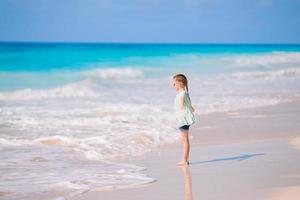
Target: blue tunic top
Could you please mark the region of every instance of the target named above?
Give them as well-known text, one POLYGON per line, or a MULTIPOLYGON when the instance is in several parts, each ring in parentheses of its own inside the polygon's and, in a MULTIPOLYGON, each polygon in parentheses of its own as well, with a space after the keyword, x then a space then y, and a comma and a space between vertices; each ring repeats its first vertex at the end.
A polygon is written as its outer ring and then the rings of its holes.
POLYGON ((195 123, 195 118, 194 114, 191 110, 191 102, 188 94, 185 90, 181 90, 183 91, 178 92, 175 98, 174 103, 174 107, 177 124, 178 128, 179 127, 186 125, 190 125, 194 123, 195 123), (185 101, 184 108, 181 108, 181 100, 180 102, 181 97, 184 97, 185 101))

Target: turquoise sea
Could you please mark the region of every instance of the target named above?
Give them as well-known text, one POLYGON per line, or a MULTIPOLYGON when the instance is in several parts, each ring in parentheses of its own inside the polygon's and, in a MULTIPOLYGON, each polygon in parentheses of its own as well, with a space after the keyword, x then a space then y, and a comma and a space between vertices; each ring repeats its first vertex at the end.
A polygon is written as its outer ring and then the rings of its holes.
POLYGON ((87 70, 117 68, 122 69, 126 68, 139 69, 158 69, 159 72, 146 72, 143 77, 159 76, 168 74, 172 68, 195 70, 205 73, 214 72, 225 72, 229 69, 224 69, 224 65, 217 63, 204 63, 205 61, 222 57, 230 57, 240 55, 262 55, 274 52, 300 52, 300 45, 295 45, 257 44, 253 45, 249 44, 241 44, 237 45, 231 44, 148 44, 88 43, 34 43, 2 42, 0 45, 0 90, 8 90, 30 88, 46 88, 60 86, 64 84, 81 80, 85 78, 82 73, 87 70), (22 73, 26 73, 23 78, 22 73))
POLYGON ((67 197, 81 194, 93 188, 121 188, 155 181, 154 177, 148 177, 143 168, 132 164, 115 162, 116 158, 125 158, 138 155, 170 143, 180 140, 180 136, 174 124, 173 113, 173 101, 176 94, 172 86, 172 76, 178 73, 187 74, 191 99, 198 115, 272 105, 287 102, 300 100, 300 45, 286 44, 147 44, 91 43, 36 43, 0 42, 0 51, 0 184, 1 192, 8 193, 3 199, 30 199, 60 191, 67 197))

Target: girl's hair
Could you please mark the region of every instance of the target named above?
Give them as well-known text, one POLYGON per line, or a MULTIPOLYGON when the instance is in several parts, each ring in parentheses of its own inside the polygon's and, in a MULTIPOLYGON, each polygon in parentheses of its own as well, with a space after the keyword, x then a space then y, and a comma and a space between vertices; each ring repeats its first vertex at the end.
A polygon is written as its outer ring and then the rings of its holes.
POLYGON ((183 84, 183 85, 186 89, 187 95, 190 101, 191 101, 188 90, 188 81, 185 75, 181 74, 176 74, 178 75, 173 76, 173 80, 174 78, 176 82, 177 81, 183 84))
POLYGON ((188 94, 188 81, 185 75, 181 74, 176 74, 178 75, 173 76, 173 80, 174 78, 176 82, 177 81, 183 84, 183 85, 186 89, 186 90, 188 94))

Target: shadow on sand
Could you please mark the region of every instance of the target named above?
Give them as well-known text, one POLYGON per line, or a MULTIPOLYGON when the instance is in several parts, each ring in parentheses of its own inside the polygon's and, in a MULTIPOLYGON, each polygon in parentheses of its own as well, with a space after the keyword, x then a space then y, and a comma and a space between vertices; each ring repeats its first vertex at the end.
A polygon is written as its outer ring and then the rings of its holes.
POLYGON ((252 157, 265 155, 265 153, 258 153, 254 154, 245 154, 237 156, 229 157, 218 158, 210 160, 205 161, 191 162, 190 161, 190 165, 201 164, 215 162, 224 161, 228 161, 232 160, 241 161, 252 158, 252 157))

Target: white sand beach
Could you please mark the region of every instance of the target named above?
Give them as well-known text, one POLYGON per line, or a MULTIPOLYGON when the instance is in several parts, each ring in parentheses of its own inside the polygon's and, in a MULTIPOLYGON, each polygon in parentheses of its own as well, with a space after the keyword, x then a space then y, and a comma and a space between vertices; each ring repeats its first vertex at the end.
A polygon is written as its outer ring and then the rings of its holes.
POLYGON ((211 114, 198 116, 197 125, 193 126, 190 131, 191 139, 190 167, 176 167, 176 162, 180 160, 182 151, 180 142, 150 152, 142 156, 126 158, 126 162, 135 164, 146 168, 145 173, 157 181, 153 183, 137 187, 117 190, 99 190, 95 189, 72 199, 73 200, 95 200, 104 199, 108 200, 119 199, 137 200, 170 199, 174 200, 187 199, 224 199, 237 200, 241 199, 286 200, 298 199, 300 195, 300 154, 299 147, 300 125, 300 102, 288 103, 233 112, 211 114))

